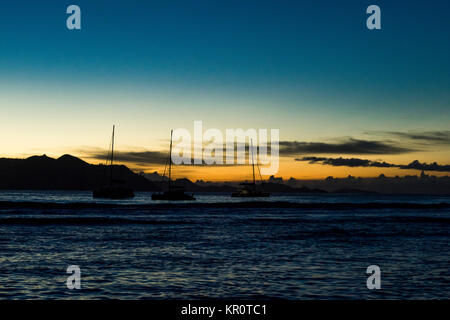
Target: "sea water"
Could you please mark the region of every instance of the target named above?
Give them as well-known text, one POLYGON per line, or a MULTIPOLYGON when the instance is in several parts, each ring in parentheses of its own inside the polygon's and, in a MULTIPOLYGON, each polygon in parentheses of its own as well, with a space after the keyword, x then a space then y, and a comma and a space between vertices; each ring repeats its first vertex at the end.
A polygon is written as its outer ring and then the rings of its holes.
POLYGON ((386 196, 374 194, 336 194, 278 195, 262 200, 269 203, 252 205, 250 200, 232 198, 225 194, 198 194, 195 204, 181 203, 174 206, 150 201, 150 193, 137 193, 136 199, 121 201, 93 201, 90 192, 22 191, 1 191, 0 196, 0 299, 189 299, 220 298, 251 299, 447 299, 450 295, 450 198, 433 196, 386 196), (81 268, 81 290, 69 290, 66 285, 67 267, 75 264, 81 268), (369 265, 378 265, 381 271, 381 290, 369 290, 366 285, 367 277, 366 270, 369 265))

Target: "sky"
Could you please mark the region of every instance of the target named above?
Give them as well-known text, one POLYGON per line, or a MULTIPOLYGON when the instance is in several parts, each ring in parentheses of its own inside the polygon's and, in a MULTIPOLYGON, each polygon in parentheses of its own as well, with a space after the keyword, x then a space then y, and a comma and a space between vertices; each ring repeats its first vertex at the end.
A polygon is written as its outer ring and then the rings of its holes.
MULTIPOLYGON (((280 129, 280 168, 278 176, 306 179, 353 175, 362 176, 418 174, 419 165, 412 169, 401 167, 417 160, 422 164, 436 162, 442 167, 428 168, 432 174, 445 175, 450 153, 450 26, 448 1, 296 1, 205 1, 145 1, 57 0, 23 1, 19 0, 0 3, 0 106, 1 126, 0 157, 23 158, 40 153, 56 157, 69 153, 92 163, 100 163, 109 145, 112 125, 116 125, 116 148, 118 160, 137 171, 161 170, 160 154, 167 153, 170 129, 185 128, 193 132, 194 121, 201 120, 206 128, 280 129), (66 8, 74 3, 81 8, 81 30, 68 30, 66 8), (368 30, 366 8, 375 3, 381 8, 381 30, 368 30), (329 159, 368 160, 373 162, 339 162, 329 159), (327 161, 310 161, 310 157, 327 158, 327 161), (395 166, 378 166, 376 162, 385 162, 395 166)), ((251 172, 246 167, 184 166, 175 170, 180 176, 208 180, 245 179, 251 172)))

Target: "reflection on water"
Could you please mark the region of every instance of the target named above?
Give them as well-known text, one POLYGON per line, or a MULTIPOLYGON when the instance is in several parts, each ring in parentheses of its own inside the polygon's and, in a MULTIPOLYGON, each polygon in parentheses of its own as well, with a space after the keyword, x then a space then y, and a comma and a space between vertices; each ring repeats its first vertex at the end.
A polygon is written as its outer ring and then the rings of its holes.
MULTIPOLYGON (((222 208, 211 206, 192 208, 125 207, 72 209, 68 207, 56 208, 0 208, 0 298, 149 299, 178 298, 217 298, 357 299, 361 298, 394 299, 404 298, 413 299, 448 298, 450 291, 449 260, 450 213, 448 208, 426 209, 397 208, 336 210, 331 205, 319 208, 222 208), (366 288, 366 267, 372 264, 380 265, 382 273, 382 290, 374 292, 366 288), (70 265, 81 266, 82 291, 71 291, 66 288, 66 268, 70 265)), ((281 200, 331 203, 380 202, 448 203, 448 197, 424 197, 357 195, 312 195, 297 197, 293 196, 273 197, 268 201, 281 200)), ((0 192, 0 201, 85 202, 92 202, 89 192, 0 192)), ((235 201, 225 195, 195 195, 203 202, 235 201)), ((151 202, 149 193, 140 193, 130 202, 142 204, 151 202)))

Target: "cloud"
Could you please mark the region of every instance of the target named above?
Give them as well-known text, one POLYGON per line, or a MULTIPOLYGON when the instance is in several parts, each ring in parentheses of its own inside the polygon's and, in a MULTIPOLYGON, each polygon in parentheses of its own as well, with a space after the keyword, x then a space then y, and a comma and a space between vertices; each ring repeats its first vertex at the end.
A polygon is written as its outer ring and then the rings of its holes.
POLYGON ((140 164, 142 165, 147 164, 164 164, 167 162, 168 156, 166 152, 152 151, 133 151, 127 152, 123 151, 119 151, 114 153, 114 159, 120 162, 124 162, 140 164))
POLYGON ((376 132, 373 133, 377 134, 383 134, 394 137, 402 139, 409 140, 413 142, 425 142, 431 144, 450 144, 450 131, 441 130, 443 131, 416 131, 402 132, 396 131, 376 132))
POLYGON ((310 164, 320 163, 324 165, 340 166, 355 167, 394 167, 396 166, 385 162, 372 161, 364 159, 354 158, 335 158, 313 157, 304 157, 300 159, 294 159, 297 161, 309 161, 310 164))
POLYGON ((444 172, 450 172, 450 165, 440 165, 435 162, 430 164, 420 162, 416 160, 407 165, 392 164, 390 163, 375 161, 365 159, 353 158, 336 158, 314 157, 304 157, 295 159, 295 161, 306 161, 312 164, 318 164, 335 166, 358 167, 370 167, 389 168, 393 168, 408 169, 429 171, 444 172))
POLYGON ((425 163, 421 163, 417 160, 414 161, 407 165, 400 165, 399 168, 404 169, 412 169, 428 171, 449 172, 450 172, 450 165, 440 165, 435 162, 434 162, 430 164, 425 163))
MULTIPOLYGON (((351 138, 347 138, 332 142, 317 142, 279 141, 279 156, 293 156, 313 154, 336 154, 365 155, 401 154, 413 152, 418 150, 395 144, 395 142, 388 140, 364 140, 351 138)), ((118 162, 127 163, 143 167, 151 165, 165 165, 168 158, 168 151, 138 150, 132 151, 116 151, 113 158, 118 162)), ((354 159, 342 159, 331 162, 330 158, 323 158, 322 161, 325 164, 345 166, 372 166, 387 167, 388 164, 353 158, 354 159)), ((100 159, 106 161, 108 151, 100 148, 84 148, 77 150, 77 154, 85 154, 87 159, 100 159)), ((236 141, 234 144, 234 152, 238 146, 244 147, 245 153, 245 157, 249 158, 249 144, 239 145, 236 141)), ((223 147, 224 165, 229 166, 225 161, 227 151, 227 147, 224 143, 223 147)), ((271 146, 269 142, 267 146, 267 154, 271 155, 271 146)), ((259 153, 259 147, 255 146, 256 152, 259 153)), ((315 161, 312 158, 307 161, 315 161)))
MULTIPOLYGON (((335 143, 313 142, 283 141, 278 142, 280 147, 279 152, 280 156, 294 156, 300 154, 310 154, 314 153, 323 154, 368 154, 372 155, 385 154, 398 154, 412 152, 416 150, 394 145, 391 141, 369 141, 350 138, 335 143)), ((114 159, 118 162, 128 163, 141 166, 156 165, 162 165, 166 164, 168 157, 168 151, 137 150, 133 151, 118 151, 114 152, 114 159)), ((93 159, 100 159, 105 161, 108 155, 108 151, 100 148, 85 148, 76 150, 78 154, 86 154, 86 158, 93 159)), ((244 147, 246 159, 249 155, 249 144, 245 143, 242 147, 244 147)), ((223 148, 223 155, 226 156, 227 152, 227 147, 224 143, 223 148)), ((271 152, 270 142, 267 146, 268 156, 271 152)), ((234 151, 236 152, 239 144, 234 142, 234 151)), ((256 153, 259 153, 259 147, 255 145, 256 153)))
POLYGON ((371 141, 352 138, 336 143, 310 142, 284 141, 280 141, 280 155, 312 154, 368 154, 372 155, 387 154, 400 154, 418 151, 414 149, 396 145, 390 141, 371 141))
MULTIPOLYGON (((117 162, 126 163, 141 167, 145 167, 151 165, 166 165, 168 158, 168 151, 156 151, 145 150, 141 151, 114 151, 114 161, 117 162)), ((83 158, 94 159, 98 159, 102 160, 106 162, 108 156, 110 156, 107 150, 100 149, 94 148, 89 148, 91 149, 86 149, 78 153, 84 153, 86 156, 83 158)), ((227 164, 225 158, 226 154, 226 150, 224 147, 223 152, 223 164, 219 164, 207 165, 208 166, 244 166, 247 164, 227 164)), ((196 166, 207 166, 204 162, 201 164, 196 164, 196 166)), ((192 158, 192 163, 197 163, 194 158, 192 158)), ((248 158, 248 148, 246 151, 246 155, 248 158)), ((180 166, 189 166, 184 164, 183 164, 180 166)))
MULTIPOLYGON (((152 164, 163 165, 167 162, 168 156, 167 152, 145 150, 141 151, 114 151, 114 160, 118 162, 131 163, 139 165, 148 165, 152 164)), ((94 159, 100 159, 105 161, 109 155, 108 151, 106 150, 94 148, 91 148, 80 151, 85 154, 87 158, 94 159)))

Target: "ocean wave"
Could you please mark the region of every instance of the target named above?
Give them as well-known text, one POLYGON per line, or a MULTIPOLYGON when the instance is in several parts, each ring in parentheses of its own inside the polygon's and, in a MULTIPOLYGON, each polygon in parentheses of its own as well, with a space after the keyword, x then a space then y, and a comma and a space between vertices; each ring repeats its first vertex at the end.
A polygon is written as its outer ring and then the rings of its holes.
POLYGON ((55 218, 37 217, 9 217, 0 219, 0 225, 29 225, 33 226, 40 225, 117 225, 136 224, 159 225, 179 225, 194 224, 190 221, 181 221, 179 220, 173 221, 139 219, 116 218, 98 217, 72 217, 59 217, 55 218))
MULTIPOLYGON (((330 222, 332 221, 342 223, 350 223, 358 221, 366 223, 377 223, 375 222, 391 223, 395 224, 400 223, 435 223, 450 224, 450 217, 430 217, 422 216, 418 217, 410 216, 394 216, 372 217, 362 216, 364 217, 353 217, 349 218, 345 217, 329 217, 326 222, 330 222)), ((300 223, 304 224, 313 223, 317 223, 317 219, 311 218, 287 218, 277 217, 275 218, 266 217, 262 218, 252 218, 247 220, 252 222, 263 223, 276 223, 285 224, 294 223, 292 224, 300 223)))
POLYGON ((86 202, 72 203, 36 202, 26 202, 0 201, 0 210, 11 209, 82 209, 112 209, 116 208, 121 209, 157 209, 212 208, 238 208, 243 209, 250 208, 289 208, 310 209, 333 210, 370 209, 446 209, 450 208, 450 203, 413 203, 407 202, 403 203, 397 202, 379 202, 357 203, 316 203, 273 202, 257 201, 240 202, 196 203, 165 203, 143 204, 118 204, 86 202))

